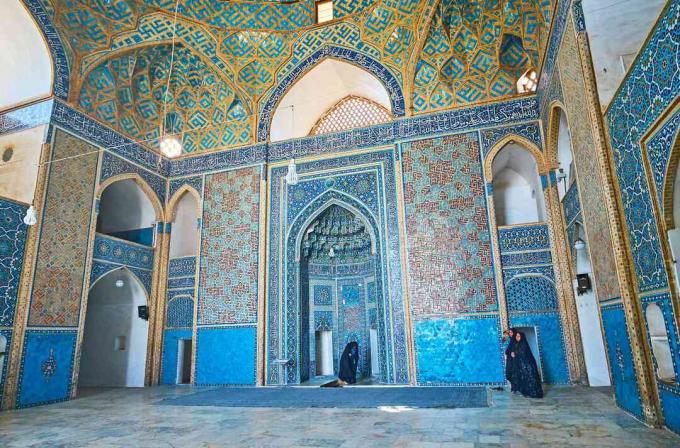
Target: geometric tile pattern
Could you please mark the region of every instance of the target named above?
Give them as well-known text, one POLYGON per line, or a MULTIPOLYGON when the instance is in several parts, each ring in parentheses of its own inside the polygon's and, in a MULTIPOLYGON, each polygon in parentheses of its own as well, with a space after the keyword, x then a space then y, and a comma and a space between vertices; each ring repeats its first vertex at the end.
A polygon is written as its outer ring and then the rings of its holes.
POLYGON ((315 135, 338 132, 382 123, 389 121, 391 117, 389 111, 379 104, 371 100, 357 96, 347 96, 337 103, 320 118, 311 130, 310 135, 315 135))
POLYGON ((166 328, 183 328, 192 327, 193 318, 194 302, 192 298, 184 296, 185 297, 179 296, 168 301, 166 321, 166 328))
POLYGON ((253 323, 257 321, 259 218, 260 168, 250 167, 206 176, 202 233, 200 275, 200 285, 198 309, 198 325, 219 324, 253 323))
POLYGON ((663 199, 664 187, 671 150, 680 132, 680 108, 673 113, 673 115, 654 134, 645 145, 650 164, 658 198, 658 203, 663 210, 665 204, 663 199))
POLYGON ((542 12, 544 2, 532 0, 508 0, 482 3, 478 1, 464 2, 453 0, 444 0, 437 10, 430 26, 428 35, 416 66, 413 96, 414 112, 427 112, 501 97, 516 93, 516 82, 527 69, 539 66, 543 40, 549 28, 548 21, 542 12))
POLYGON ((153 269, 154 250, 150 247, 146 247, 135 244, 127 243, 129 242, 117 238, 98 233, 95 238, 93 258, 98 260, 149 270, 153 269))
POLYGON ((196 258, 191 256, 175 258, 169 259, 169 263, 168 276, 171 278, 191 276, 195 276, 196 264, 196 258))
POLYGON ((472 133, 418 141, 404 144, 403 151, 404 193, 411 295, 414 299, 412 309, 415 317, 437 314, 490 311, 498 309, 492 264, 490 240, 479 150, 476 134, 472 133))
POLYGON ((60 131, 56 131, 53 149, 53 159, 60 159, 65 157, 80 156, 70 159, 68 163, 50 163, 50 172, 45 203, 42 211, 43 217, 29 317, 29 326, 76 326, 78 322, 91 214, 98 155, 94 146, 60 131))
POLYGON ((578 186, 576 182, 574 182, 566 193, 562 200, 562 204, 564 209, 564 213, 566 225, 569 226, 577 219, 581 212, 581 208, 579 198, 578 190, 578 186))
POLYGON ((521 252, 531 250, 550 249, 550 242, 548 234, 548 227, 544 224, 533 225, 529 225, 515 226, 507 228, 498 228, 498 234, 499 244, 501 253, 512 252, 521 252))
POLYGON ((648 183, 654 180, 646 178, 640 144, 642 138, 651 126, 677 97, 680 86, 680 4, 674 1, 669 3, 649 40, 631 69, 618 94, 611 103, 606 115, 617 174, 621 189, 623 205, 634 264, 640 291, 646 291, 667 287, 667 281, 657 227, 649 224, 655 221, 648 183))
MULTIPOLYGON (((601 177, 596 147, 597 136, 593 134, 593 127, 589 120, 571 119, 569 125, 574 161, 578 175, 578 190, 582 199, 581 208, 585 225, 588 231, 589 246, 597 249, 597 256, 592 257, 593 264, 592 268, 599 300, 606 300, 620 296, 619 284, 616 269, 612 239, 607 213, 603 213, 603 206, 606 202, 604 188, 601 177)), ((557 62, 563 99, 568 117, 578 117, 590 109, 585 92, 587 91, 575 32, 572 26, 567 26, 564 31, 562 45, 557 62)))
POLYGON ((23 265, 27 233, 28 228, 23 221, 27 206, 0 198, 0 327, 11 327, 13 323, 21 273, 23 265))
POLYGON ((271 162, 298 158, 304 155, 321 155, 345 152, 350 150, 391 145, 403 141, 474 130, 496 126, 536 120, 540 117, 537 99, 533 96, 513 99, 503 102, 485 104, 426 115, 421 115, 395 120, 385 124, 340 133, 312 136, 291 140, 266 144, 258 144, 234 149, 173 160, 169 163, 168 174, 175 177, 233 168, 258 163, 266 158, 271 162))
POLYGON ((524 137, 533 143, 540 149, 542 149, 542 139, 540 129, 537 123, 529 123, 519 125, 506 127, 486 129, 481 130, 482 144, 482 152, 485 159, 486 157, 495 144, 508 135, 512 134, 524 137))
POLYGON ((123 174, 130 174, 134 173, 139 175, 149 186, 156 194, 161 203, 165 203, 166 180, 162 177, 158 175, 129 162, 122 158, 114 155, 107 151, 104 151, 103 155, 101 172, 99 181, 101 183, 112 177, 123 174))
POLYGON ((333 304, 333 294, 331 286, 323 285, 314 285, 313 290, 313 302, 315 306, 327 306, 333 304))
POLYGON ((524 276, 511 280, 506 286, 506 298, 509 311, 524 311, 553 310, 557 310, 557 295, 554 283, 542 276, 524 276))
POLYGON ((506 254, 501 254, 501 263, 504 268, 512 266, 520 266, 542 264, 550 264, 552 260, 550 251, 537 251, 533 252, 522 252, 506 254))

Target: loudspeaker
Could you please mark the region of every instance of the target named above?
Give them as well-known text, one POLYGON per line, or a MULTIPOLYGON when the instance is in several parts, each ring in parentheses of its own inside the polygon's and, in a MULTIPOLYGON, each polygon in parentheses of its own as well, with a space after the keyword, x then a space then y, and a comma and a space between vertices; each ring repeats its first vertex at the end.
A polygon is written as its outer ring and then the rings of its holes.
POLYGON ((148 307, 145 305, 141 305, 143 306, 138 306, 138 317, 140 318, 148 321, 149 317, 148 307))
POLYGON ((589 274, 577 274, 577 295, 581 295, 591 290, 592 286, 591 287, 591 282, 589 274))

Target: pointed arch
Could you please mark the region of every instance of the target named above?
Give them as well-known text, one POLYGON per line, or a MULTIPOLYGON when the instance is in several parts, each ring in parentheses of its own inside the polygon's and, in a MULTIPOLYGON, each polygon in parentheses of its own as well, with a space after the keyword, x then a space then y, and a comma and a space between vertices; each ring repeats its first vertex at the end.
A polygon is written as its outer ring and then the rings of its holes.
POLYGON ((332 59, 351 64, 370 73, 378 79, 389 94, 392 112, 396 118, 405 115, 405 103, 401 84, 398 80, 386 67, 376 60, 368 56, 349 49, 331 45, 327 45, 314 53, 296 66, 289 74, 279 81, 261 107, 258 119, 257 141, 262 142, 270 139, 271 126, 274 113, 283 98, 293 86, 309 72, 326 59, 332 59))
POLYGON ((68 98, 70 90, 70 86, 71 72, 67 49, 70 50, 64 43, 60 35, 52 22, 51 16, 40 1, 32 0, 21 0, 21 2, 31 15, 33 20, 40 30, 43 39, 47 44, 52 67, 52 94, 57 97, 64 100, 68 98))
POLYGON ((548 169, 556 169, 558 166, 558 146, 559 128, 560 116, 563 116, 569 128, 570 121, 566 107, 560 100, 554 100, 549 106, 548 118, 547 145, 545 158, 548 165, 548 169))
POLYGON ((129 275, 138 285, 145 293, 145 300, 148 306, 150 299, 150 292, 147 287, 141 279, 130 269, 126 266, 120 266, 109 271, 100 276, 93 281, 89 284, 88 295, 93 289, 101 280, 106 278, 115 273, 119 272, 123 272, 129 275))
POLYGON ((666 226, 666 230, 671 230, 676 228, 676 223, 674 217, 674 196, 680 194, 675 188, 680 164, 680 132, 677 132, 673 145, 670 152, 664 180, 662 196, 662 208, 663 220, 666 226))
POLYGON ((157 222, 164 222, 164 211, 161 203, 154 191, 144 179, 139 174, 133 173, 127 173, 110 177, 100 184, 95 195, 95 200, 100 201, 103 193, 109 186, 120 181, 127 180, 132 180, 139 186, 153 206, 155 213, 157 222))
MULTIPOLYGON (((364 223, 365 227, 368 232, 371 239, 371 252, 374 256, 377 252, 378 244, 376 232, 378 228, 374 228, 365 213, 375 219, 368 209, 360 210, 358 206, 354 206, 338 198, 332 198, 327 200, 319 205, 314 201, 300 211, 294 222, 295 223, 302 214, 310 207, 314 210, 302 223, 295 239, 295 260, 300 261, 301 244, 305 232, 311 223, 320 215, 333 205, 340 207, 350 212, 364 223)), ((334 192, 341 196, 348 196, 343 193, 336 190, 328 190, 334 192)), ((355 199, 359 204, 361 203, 355 199)))
POLYGON ((170 199, 166 208, 165 216, 167 216, 167 222, 175 222, 176 218, 177 206, 184 194, 189 194, 194 197, 198 208, 200 210, 202 202, 202 198, 198 191, 192 186, 187 184, 183 184, 173 195, 170 199))
POLYGON ((500 151, 502 151, 508 144, 515 143, 521 146, 525 149, 532 155, 536 162, 539 176, 545 176, 548 171, 545 161, 545 157, 539 148, 532 142, 524 137, 514 134, 509 134, 496 143, 488 153, 484 162, 484 171, 487 182, 491 182, 493 179, 493 172, 492 167, 493 161, 500 151))

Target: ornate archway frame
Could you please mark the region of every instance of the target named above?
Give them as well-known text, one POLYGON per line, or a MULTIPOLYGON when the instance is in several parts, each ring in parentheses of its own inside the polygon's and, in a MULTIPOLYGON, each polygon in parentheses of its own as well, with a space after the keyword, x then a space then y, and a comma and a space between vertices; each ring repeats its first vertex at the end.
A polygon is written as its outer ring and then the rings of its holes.
MULTIPOLYGON (((84 330, 85 318, 87 310, 87 296, 90 290, 90 278, 93 264, 94 242, 99 211, 95 205, 100 202, 103 192, 112 184, 125 180, 133 180, 152 204, 155 213, 156 225, 154 230, 158 236, 162 236, 163 224, 165 215, 161 202, 153 190, 139 174, 133 173, 126 173, 113 176, 100 183, 98 178, 93 201, 93 213, 91 214, 90 239, 88 243, 86 267, 86 277, 79 315, 76 344, 76 351, 71 382, 71 399, 76 397, 84 330)), ((149 332, 148 332, 144 382, 146 386, 155 385, 152 381, 154 370, 161 364, 155 353, 156 329, 158 324, 157 309, 159 305, 160 257, 165 243, 164 238, 157 238, 154 250, 154 260, 151 274, 152 278, 151 289, 148 296, 147 305, 149 309, 149 332)), ((98 165, 98 173, 100 173, 103 158, 100 153, 98 165)))
MULTIPOLYGON (((557 182, 552 182, 546 193, 554 205, 551 209, 551 226, 554 237, 555 264, 559 272, 556 278, 558 287, 565 299, 565 306, 564 310, 570 326, 565 333, 571 349, 568 355, 572 364, 579 369, 572 372, 572 378, 587 385, 588 380, 582 341, 572 280, 576 278, 575 265, 569 245, 566 220, 559 196, 557 182)), ((559 151, 558 144, 560 121, 560 117, 564 116, 570 135, 570 146, 572 143, 570 122, 566 107, 559 99, 549 103, 546 143, 546 160, 549 170, 554 171, 559 168, 559 151)), ((586 219, 583 215, 583 227, 587 240, 590 241, 586 219)), ((603 336, 604 326, 601 314, 598 307, 598 319, 603 336)), ((575 163, 573 168, 578 186, 578 168, 575 163)), ((593 265, 592 252, 589 248, 588 254, 592 270, 593 265)), ((597 298, 597 282, 593 281, 593 288, 597 298)), ((581 189, 578 189, 579 201, 583 204, 581 189)), ((573 157, 574 157, 573 147, 569 147, 573 157)))
POLYGON ((549 180, 550 165, 541 149, 534 143, 522 136, 511 133, 500 140, 490 149, 484 161, 484 174, 487 185, 487 199, 494 264, 500 267, 500 271, 496 275, 496 287, 498 292, 499 308, 502 330, 506 329, 509 324, 509 316, 503 276, 498 231, 492 185, 493 179, 492 163, 496 156, 508 145, 512 143, 518 144, 530 153, 536 162, 537 172, 543 184, 543 196, 546 213, 546 221, 550 242, 550 248, 559 307, 559 312, 564 334, 569 374, 571 381, 581 381, 584 373, 585 361, 580 336, 575 299, 570 279, 569 263, 564 254, 565 240, 564 231, 560 235, 557 225, 560 221, 560 206, 557 196, 557 185, 549 180))
POLYGON ((391 105, 391 112, 394 117, 400 117, 405 115, 405 104, 403 88, 391 71, 378 61, 366 55, 350 49, 327 44, 302 61, 277 83, 274 88, 268 91, 269 95, 263 105, 259 100, 256 107, 257 112, 256 141, 261 142, 269 141, 274 113, 285 96, 292 88, 312 70, 325 60, 332 59, 353 65, 367 72, 379 80, 389 94, 391 105))
MULTIPOLYGON (((655 217, 657 231, 662 252, 670 299, 674 317, 675 332, 679 335, 680 325, 680 296, 677 283, 680 279, 676 278, 674 271, 674 262, 667 231, 675 229, 679 226, 674 219, 674 205, 675 183, 678 178, 678 172, 680 168, 680 127, 675 133, 665 169, 662 187, 662 191, 658 191, 648 153, 648 144, 662 127, 668 123, 676 114, 680 113, 680 97, 676 97, 675 100, 650 128, 639 142, 651 201, 653 205, 653 213, 655 217)), ((654 355, 651 349, 651 340, 648 345, 655 380, 659 381, 656 372, 654 355)), ((647 329, 647 322, 643 312, 641 316, 643 329, 647 329)), ((680 374, 680 366, 674 366, 676 377, 680 374)))
MULTIPOLYGON (((376 254, 375 271, 376 291, 380 291, 377 298, 377 310, 380 369, 382 380, 387 382, 391 371, 391 361, 387 358, 390 351, 387 345, 388 339, 388 329, 385 324, 390 315, 387 305, 389 294, 387 290, 389 283, 383 265, 386 259, 385 247, 381 244, 379 221, 365 205, 358 199, 334 189, 329 189, 302 208, 292 221, 283 237, 285 241, 285 254, 282 258, 287 285, 284 289, 284 299, 281 315, 287 317, 292 310, 291 305, 297 310, 301 310, 300 288, 300 247, 304 233, 314 219, 331 206, 336 205, 349 211, 364 222, 371 237, 372 249, 376 254)), ((296 359, 291 367, 290 362, 286 374, 286 383, 296 383, 300 381, 303 354, 301 350, 300 315, 294 319, 286 318, 285 333, 288 334, 285 354, 289 360, 296 359), (291 335, 296 335, 297 341, 291 341, 291 335)))
MULTIPOLYGON (((160 383, 164 331, 165 323, 165 315, 167 303, 167 286, 169 278, 170 244, 172 237, 172 224, 176 219, 177 207, 181 199, 187 194, 191 195, 196 202, 197 214, 202 220, 203 197, 195 188, 187 184, 183 184, 168 201, 166 208, 167 224, 163 237, 165 241, 161 255, 159 281, 159 303, 156 331, 154 351, 155 357, 159 362, 158 368, 153 373, 152 381, 156 384, 160 383)), ((192 316, 192 338, 194 346, 197 339, 198 292, 199 282, 194 280, 194 295, 193 300, 194 304, 192 316)), ((197 242, 197 252, 194 271, 197 280, 200 266, 200 252, 201 240, 200 235, 197 242)), ((190 383, 195 384, 196 350, 192 350, 190 383)))

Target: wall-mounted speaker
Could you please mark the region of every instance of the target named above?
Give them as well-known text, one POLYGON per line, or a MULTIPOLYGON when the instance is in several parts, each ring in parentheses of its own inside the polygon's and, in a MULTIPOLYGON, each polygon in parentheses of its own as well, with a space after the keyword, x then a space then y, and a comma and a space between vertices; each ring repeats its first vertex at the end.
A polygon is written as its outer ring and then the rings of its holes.
POLYGON ((577 295, 581 295, 588 292, 592 289, 591 281, 589 275, 590 274, 577 274, 577 295))
POLYGON ((148 307, 145 305, 141 305, 143 306, 138 306, 138 317, 140 318, 148 321, 149 317, 148 307))

